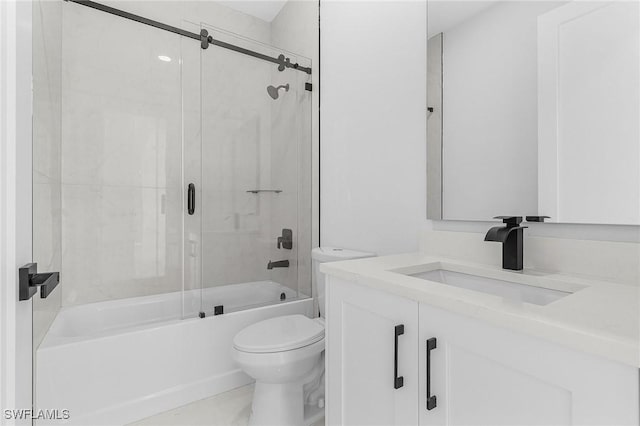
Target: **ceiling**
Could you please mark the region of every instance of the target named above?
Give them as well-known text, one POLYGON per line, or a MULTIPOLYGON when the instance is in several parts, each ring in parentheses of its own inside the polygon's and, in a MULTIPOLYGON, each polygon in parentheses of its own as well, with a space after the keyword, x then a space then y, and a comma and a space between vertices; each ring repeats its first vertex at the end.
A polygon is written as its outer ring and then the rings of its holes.
POLYGON ((479 13, 498 2, 497 0, 487 1, 480 0, 474 1, 442 0, 430 0, 428 3, 428 38, 445 31, 457 25, 475 15, 479 13))
MULTIPOLYGON (((431 0, 428 3, 428 25, 429 37, 436 34, 444 31, 479 13, 485 9, 498 2, 498 0, 431 0)), ((271 22, 275 18, 288 0, 219 0, 218 3, 241 12, 258 18, 267 22, 271 22)))
POLYGON ((225 1, 218 1, 218 3, 244 13, 258 18, 267 22, 271 22, 275 18, 286 3, 287 0, 252 0, 248 1, 242 0, 227 0, 225 1))

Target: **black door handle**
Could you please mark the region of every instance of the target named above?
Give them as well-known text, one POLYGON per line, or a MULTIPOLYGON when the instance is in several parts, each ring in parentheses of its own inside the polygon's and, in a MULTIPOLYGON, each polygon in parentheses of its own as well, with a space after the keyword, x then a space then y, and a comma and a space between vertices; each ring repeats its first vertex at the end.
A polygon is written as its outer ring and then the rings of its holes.
POLYGON ((48 296, 59 283, 60 277, 59 272, 37 273, 37 263, 31 263, 19 268, 19 300, 21 301, 30 299, 37 292, 37 288, 40 287, 40 298, 47 298, 48 296))
POLYGON ((435 395, 431 395, 431 350, 436 348, 437 341, 435 337, 427 340, 426 343, 426 396, 427 394, 426 402, 426 406, 427 410, 431 410, 436 407, 437 404, 435 395))
POLYGON ((191 182, 188 186, 188 196, 187 203, 188 213, 189 215, 193 215, 195 211, 195 185, 191 182))
POLYGON ((398 337, 404 334, 404 325, 400 324, 395 326, 394 347, 394 389, 398 389, 403 387, 403 376, 398 376, 398 337))

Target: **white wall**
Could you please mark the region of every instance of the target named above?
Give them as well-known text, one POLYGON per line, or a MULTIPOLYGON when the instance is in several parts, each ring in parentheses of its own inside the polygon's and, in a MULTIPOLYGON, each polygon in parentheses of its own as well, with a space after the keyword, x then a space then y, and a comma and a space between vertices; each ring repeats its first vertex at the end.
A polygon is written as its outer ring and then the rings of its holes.
POLYGON ((414 251, 418 249, 418 231, 426 216, 426 2, 383 1, 341 2, 322 1, 321 6, 321 217, 321 244, 371 251, 381 254, 414 251))
POLYGON ((18 302, 18 268, 32 260, 31 209, 31 137, 31 124, 32 12, 31 1, 0 1, 0 409, 2 409, 1 424, 16 424, 31 425, 30 419, 5 419, 4 409, 30 409, 32 400, 31 390, 32 368, 32 301, 18 302))

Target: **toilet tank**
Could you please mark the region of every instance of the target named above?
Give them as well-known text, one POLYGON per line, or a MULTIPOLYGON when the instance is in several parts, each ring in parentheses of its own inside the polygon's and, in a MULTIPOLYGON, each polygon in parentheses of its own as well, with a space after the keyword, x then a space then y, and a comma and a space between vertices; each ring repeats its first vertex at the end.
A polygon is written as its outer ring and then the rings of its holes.
POLYGON ((375 253, 370 253, 332 247, 319 247, 312 250, 313 273, 317 287, 317 294, 320 313, 321 317, 325 318, 325 275, 319 271, 319 263, 356 259, 363 258, 374 257, 375 253))

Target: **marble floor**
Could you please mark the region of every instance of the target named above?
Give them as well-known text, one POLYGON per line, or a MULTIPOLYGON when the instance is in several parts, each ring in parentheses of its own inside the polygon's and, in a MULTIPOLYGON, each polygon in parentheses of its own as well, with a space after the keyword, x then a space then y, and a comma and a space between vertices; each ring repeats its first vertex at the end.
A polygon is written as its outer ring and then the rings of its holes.
MULTIPOLYGON (((131 424, 130 426, 227 426, 247 426, 253 391, 253 385, 248 385, 205 399, 155 415, 131 424)), ((312 426, 324 426, 324 418, 317 422, 312 426)))

